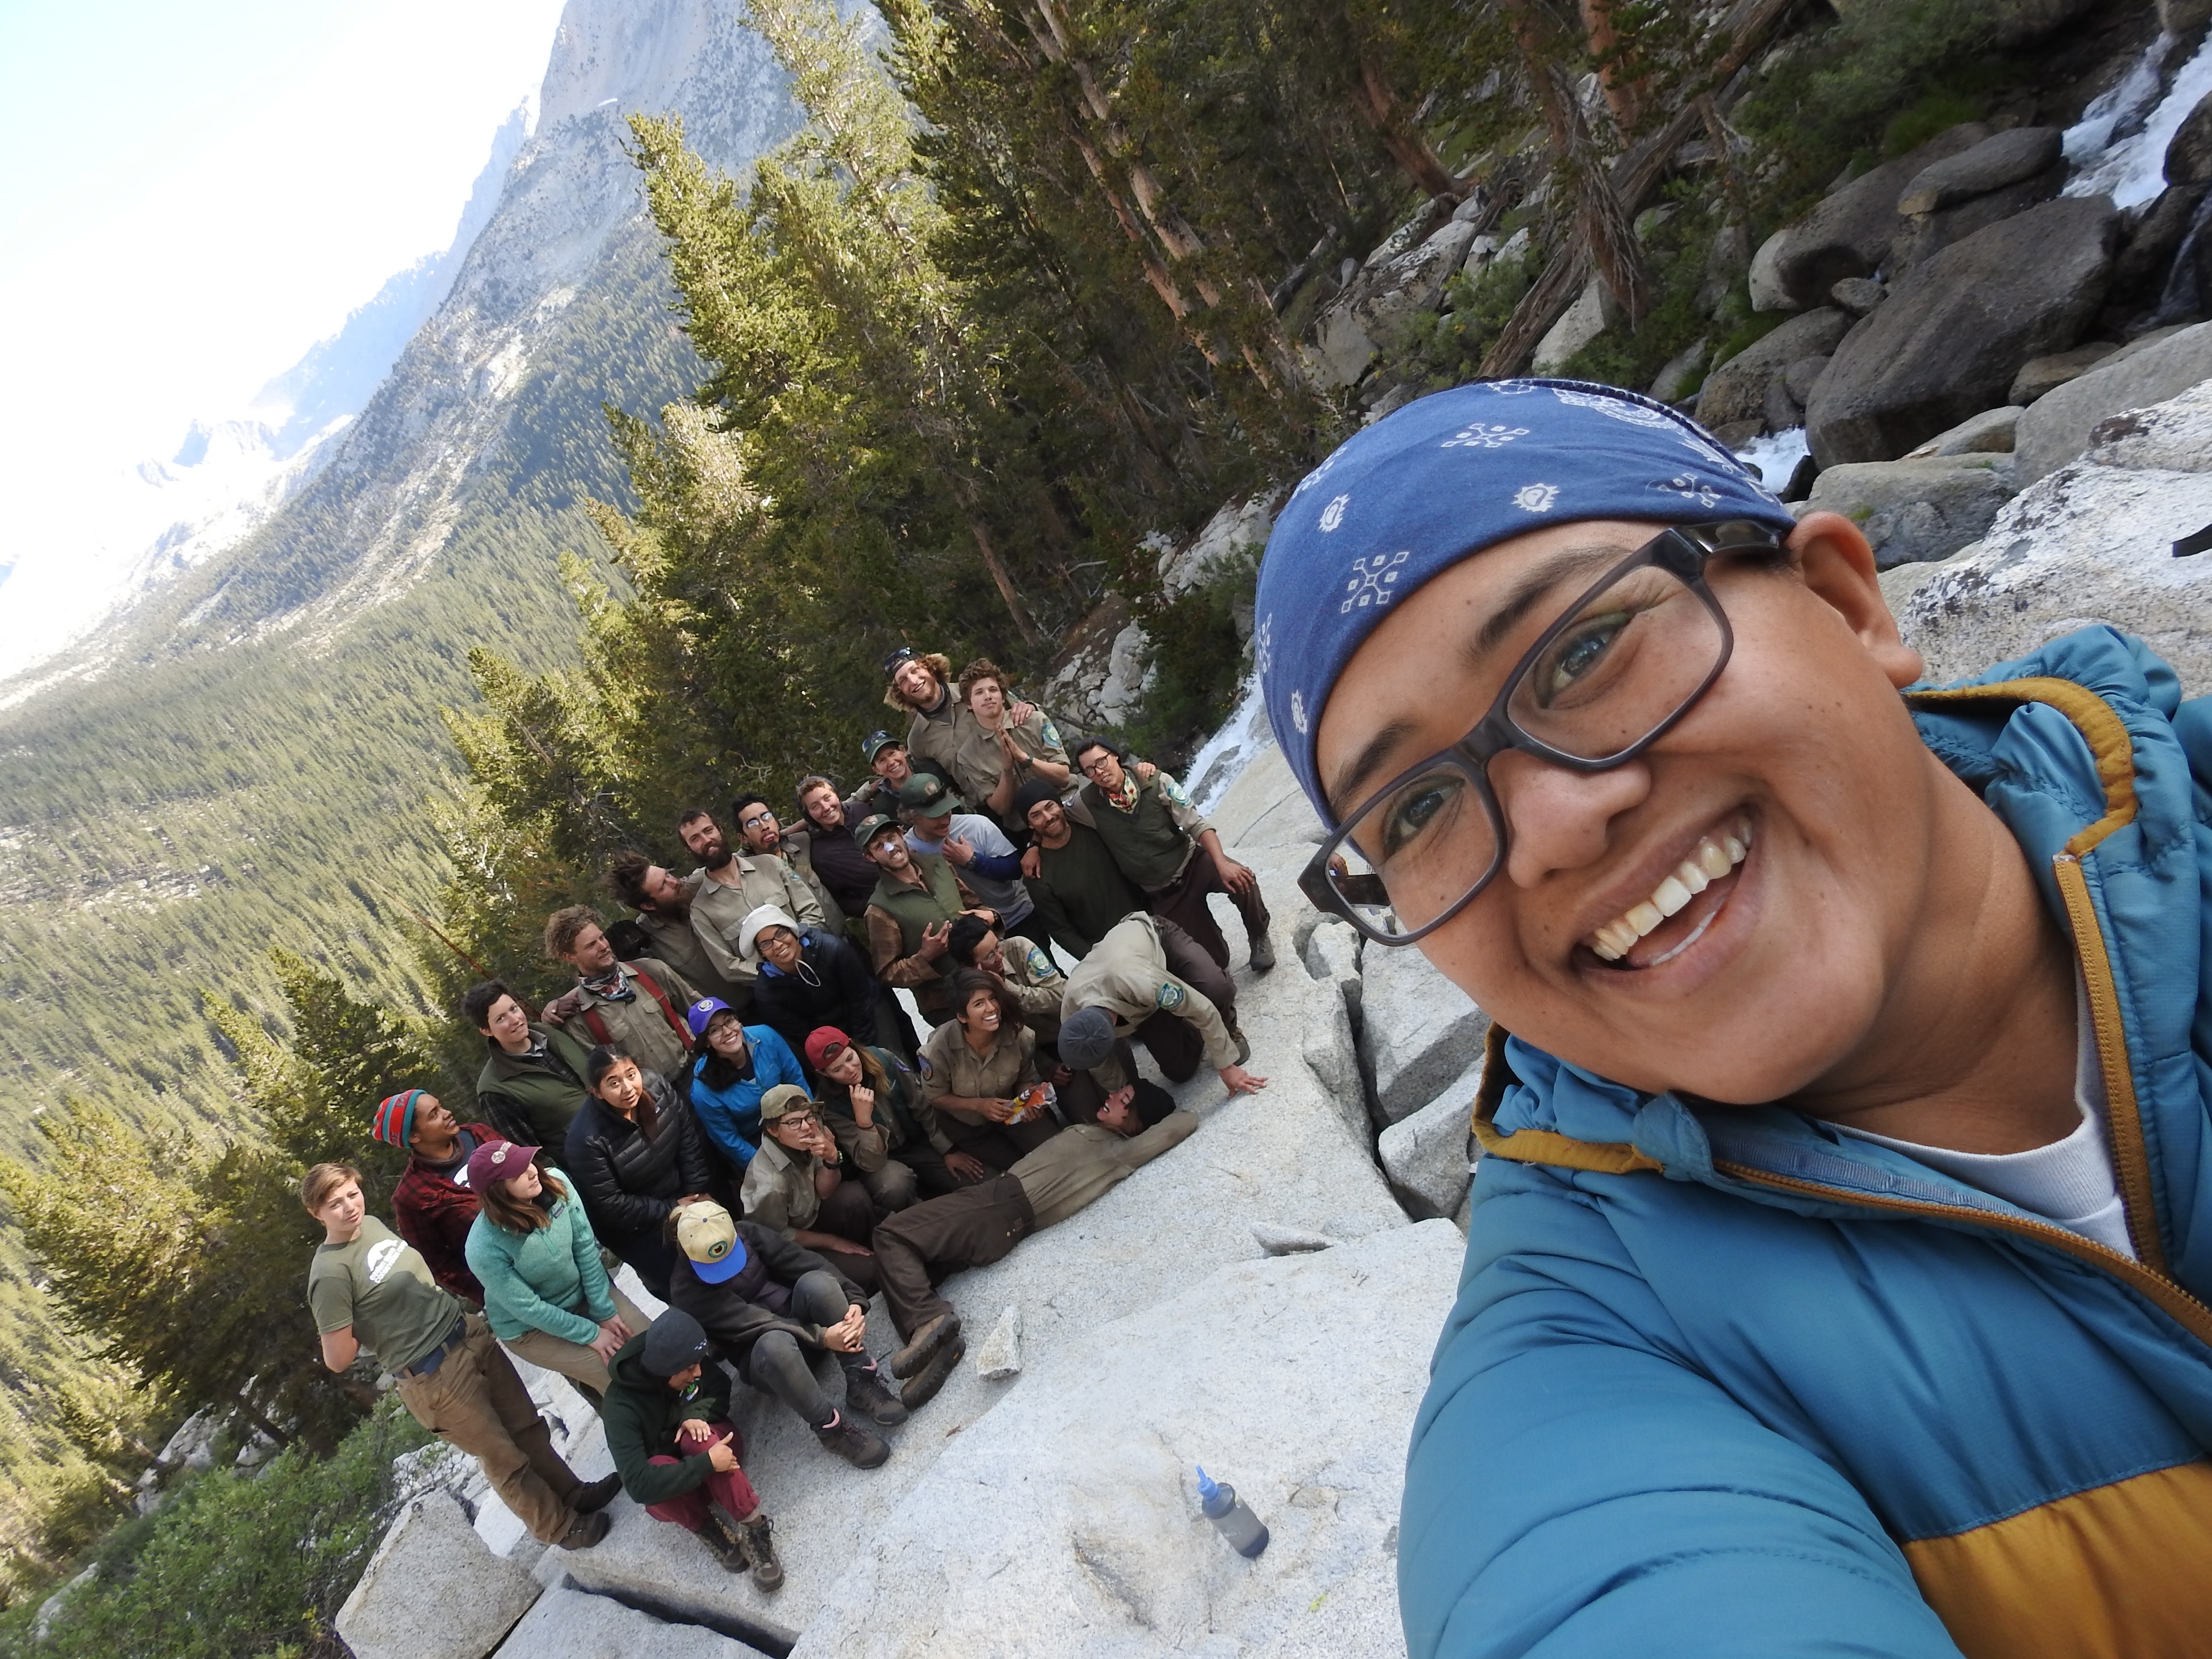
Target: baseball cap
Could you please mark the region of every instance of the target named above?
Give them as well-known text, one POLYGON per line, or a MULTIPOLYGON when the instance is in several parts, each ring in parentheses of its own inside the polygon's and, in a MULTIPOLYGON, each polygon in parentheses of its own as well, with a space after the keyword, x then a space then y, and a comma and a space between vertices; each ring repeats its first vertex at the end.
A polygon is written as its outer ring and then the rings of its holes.
POLYGON ((920 656, 921 653, 912 646, 902 646, 886 655, 883 659, 881 666, 882 672, 887 678, 894 673, 900 665, 920 656))
POLYGON ((686 1024, 695 1040, 702 1037, 714 1015, 720 1012, 734 1012, 726 1002, 720 998, 702 998, 691 1004, 686 1013, 686 1024))
POLYGON ((542 1149, 500 1139, 491 1139, 479 1145, 466 1161, 466 1184, 471 1192, 482 1195, 494 1182, 519 1176, 542 1149))
POLYGON ((842 1030, 833 1026, 822 1026, 812 1030, 805 1040, 805 1054, 809 1065, 819 1072, 826 1063, 832 1050, 851 1047, 852 1040, 842 1030))
POLYGON ((677 1234, 678 1244, 700 1279, 710 1284, 722 1284, 743 1270, 749 1255, 729 1212, 719 1203, 702 1200, 684 1206, 678 1212, 677 1234))
POLYGON ((803 1109, 819 1111, 819 1105, 800 1085, 786 1084, 769 1088, 762 1097, 759 1108, 763 1123, 772 1123, 790 1114, 803 1109))
POLYGON ((915 816, 933 817, 967 811, 964 801, 940 778, 930 773, 916 773, 900 787, 898 799, 902 811, 915 816))
POLYGON ((886 731, 878 730, 865 739, 862 747, 864 760, 871 765, 879 752, 885 748, 894 746, 903 746, 903 740, 886 731))
POLYGON ((885 814, 877 813, 865 818, 853 830, 853 840, 864 852, 884 830, 901 830, 900 826, 895 819, 885 814))

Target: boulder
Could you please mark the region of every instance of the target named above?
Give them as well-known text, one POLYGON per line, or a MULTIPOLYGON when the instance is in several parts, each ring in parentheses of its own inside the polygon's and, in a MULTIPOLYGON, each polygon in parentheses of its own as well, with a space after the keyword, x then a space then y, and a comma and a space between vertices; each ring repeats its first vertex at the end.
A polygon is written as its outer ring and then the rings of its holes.
POLYGON ((1249 1260, 1184 1282, 1189 1288, 1143 1312, 1103 1325, 1042 1358, 988 1416, 960 1435, 881 1528, 792 1650, 792 1659, 884 1659, 921 1653, 1131 1659, 1175 1654, 1304 1654, 1396 1659, 1405 1650, 1395 1606, 1395 1547, 1405 1453, 1436 1333, 1452 1304, 1465 1242, 1449 1223, 1431 1220, 1310 1255, 1249 1260), (1234 1487, 1271 1530, 1266 1553, 1249 1561, 1231 1551, 1198 1510, 1194 1468, 1200 1465, 1234 1487))
POLYGON ((1362 377, 1380 351, 1390 344, 1413 314, 1435 308, 1448 277, 1458 270, 1477 235, 1474 224, 1449 220, 1423 240, 1393 252, 1399 238, 1426 221, 1416 220, 1386 241, 1370 258, 1349 289, 1329 303, 1316 323, 1314 358, 1316 378, 1327 387, 1350 386, 1362 377))
POLYGON ((1483 1063, 1480 1060, 1429 1104, 1383 1130, 1378 1140, 1378 1158, 1401 1203, 1418 1218, 1454 1216, 1465 1200, 1473 1176, 1468 1142, 1472 1103, 1481 1079, 1483 1063))
POLYGON ((1340 1241, 1327 1235, 1304 1229, 1283 1227, 1263 1222, 1254 1222, 1249 1228, 1255 1241, 1268 1255, 1281 1255, 1307 1253, 1334 1248, 1340 1241))
POLYGON ((1917 582, 1883 580, 1905 639, 1926 658, 1929 678, 1939 682, 1973 674, 2081 626, 2103 623, 2139 635, 2177 669, 2185 697, 2212 692, 2212 556, 2172 556, 2172 542, 2212 520, 2212 386, 2197 386, 2174 399, 2106 421, 2080 463, 2051 473, 2026 489, 1999 514, 1985 538, 1939 565, 1925 567, 1917 582))
POLYGON ((1382 947, 1370 943, 1363 954, 1361 1056, 1371 1080, 1376 1121, 1386 1126, 1409 1116, 1432 1100, 1479 1059, 1490 1017, 1438 970, 1416 946, 1382 947))
POLYGON ((1163 591, 1170 597, 1206 580, 1241 556, 1255 556, 1265 544, 1274 522, 1273 496, 1264 494, 1244 501, 1231 501, 1219 509, 1188 545, 1162 554, 1157 567, 1163 591))
POLYGON ((1859 323, 1843 341, 1807 413, 1809 447, 1820 465, 1889 459, 1974 414, 1999 404, 2023 362, 2070 346, 2103 300, 2118 217, 2106 199, 2061 198, 1974 233, 1903 275, 1881 307, 1859 323))
POLYGON ((1602 334, 1614 313, 1612 299, 1601 279, 1593 276, 1577 301, 1559 319, 1535 346, 1532 360, 1532 373, 1540 375, 1554 374, 1577 353, 1602 334))
POLYGON ((1906 185, 1897 203, 1898 212, 1909 217, 1931 214, 2037 178, 2061 161, 2063 144, 2060 130, 2049 127, 2024 127, 1998 133, 1968 149, 1929 164, 1906 185))
POLYGON ((1936 210, 1904 216, 1904 228, 1893 242, 1889 269, 1893 274, 1903 272, 1978 230, 2006 219, 2058 195, 2066 179, 2067 168, 2062 161, 2030 178, 1936 210))
POLYGON ((1768 386, 1793 363, 1805 357, 1831 353, 1853 326, 1850 316, 1838 307, 1822 307, 1792 318, 1711 370, 1703 385, 1697 406, 1697 419, 1710 429, 1752 418, 1764 419, 1768 386))
POLYGON ((2064 351, 2032 359, 2019 370, 2008 392, 2008 404, 2024 408, 2053 390, 2073 380, 2121 349, 2117 343, 2100 340, 2064 351))
POLYGON ((479 1659, 493 1651, 540 1595, 540 1585, 524 1567, 492 1553, 473 1529, 470 1517, 452 1494, 439 1489, 412 1499, 402 1509, 337 1615, 335 1630, 356 1659, 479 1659))
POLYGON ((1675 403, 1684 396, 1686 388, 1704 368, 1710 355, 1710 340, 1701 336, 1668 362, 1659 372, 1650 387, 1649 395, 1659 401, 1670 404, 1675 403))
POLYGON ((1972 453, 1882 463, 1844 464, 1821 470, 1802 510, 1839 512, 1858 523, 1874 548, 1877 568, 1942 558, 1980 538, 2014 493, 2010 456, 1972 453))
POLYGON ((1790 364, 1781 378, 1782 384, 1792 400, 1800 407, 1808 401, 1820 377, 1826 371, 1831 360, 1829 354, 1823 353, 1802 358, 1790 364))
POLYGON ((759 1650, 711 1629, 696 1625, 668 1623, 614 1600, 563 1585, 548 1589, 496 1651, 500 1659, 760 1659, 759 1650))
POLYGON ((2009 405, 1979 414, 1914 448, 1904 459, 1909 460, 1941 457, 2012 452, 2018 421, 2024 410, 2017 405, 2009 405))
POLYGON ((2212 94, 2200 100, 2176 129, 2166 151, 2163 162, 2163 175, 2169 185, 2199 185, 2212 182, 2212 94))
POLYGON ((1755 276, 1764 265, 1764 284, 1754 284, 1753 301, 1756 310, 1803 309, 1824 303, 1835 283, 1844 278, 1871 276, 1888 264, 1892 242, 1905 227, 1896 205, 1902 191, 1932 164, 1971 149, 1991 135, 1982 123, 1968 123, 1949 130, 1905 155, 1882 164, 1835 190, 1799 222, 1770 239, 1753 262, 1755 276))
POLYGON ((1856 318, 1867 316, 1887 298, 1888 290, 1884 283, 1868 277, 1846 277, 1832 285, 1828 296, 1833 303, 1856 318))
POLYGON ((2212 322, 2176 331, 2154 341, 2138 341, 2039 398, 2021 417, 2015 447, 2022 485, 2034 483, 2084 453, 2099 422, 2126 410, 2160 403, 2212 376, 2212 322))

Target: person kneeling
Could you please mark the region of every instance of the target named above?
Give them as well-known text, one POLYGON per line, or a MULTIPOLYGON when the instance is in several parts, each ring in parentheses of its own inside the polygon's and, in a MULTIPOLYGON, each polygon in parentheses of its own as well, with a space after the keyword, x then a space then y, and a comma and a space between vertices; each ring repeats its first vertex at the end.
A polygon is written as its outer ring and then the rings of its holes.
POLYGON ((625 1489, 655 1519, 683 1526, 701 1538, 729 1572, 750 1570, 755 1584, 763 1591, 780 1588, 785 1575, 773 1547, 770 1521, 738 1462, 744 1447, 731 1421, 728 1382, 718 1365, 709 1365, 709 1340, 696 1317, 671 1307, 616 1353, 602 1413, 606 1440, 625 1489))
POLYGON ((720 1353, 750 1386, 778 1397, 806 1423, 826 1449, 863 1468, 878 1468, 890 1455, 890 1445, 857 1420, 863 1416, 886 1426, 905 1422, 908 1412, 885 1383, 866 1346, 866 1293, 822 1256, 788 1242, 755 1222, 736 1222, 721 1205, 703 1201, 685 1206, 674 1218, 679 1259, 671 1283, 672 1304, 696 1317, 720 1353), (825 1351, 836 1354, 845 1377, 845 1410, 833 1404, 814 1377, 810 1357, 825 1351))

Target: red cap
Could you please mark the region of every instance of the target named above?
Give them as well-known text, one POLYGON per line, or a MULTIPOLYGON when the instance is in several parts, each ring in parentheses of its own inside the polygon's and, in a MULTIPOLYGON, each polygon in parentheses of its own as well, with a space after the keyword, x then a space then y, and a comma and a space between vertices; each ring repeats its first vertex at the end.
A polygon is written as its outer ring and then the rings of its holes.
POLYGON ((824 1067, 830 1051, 834 1048, 842 1048, 852 1046, 851 1040, 842 1030, 834 1027, 824 1026, 817 1029, 809 1034, 805 1042, 805 1051, 807 1062, 818 1072, 824 1067))

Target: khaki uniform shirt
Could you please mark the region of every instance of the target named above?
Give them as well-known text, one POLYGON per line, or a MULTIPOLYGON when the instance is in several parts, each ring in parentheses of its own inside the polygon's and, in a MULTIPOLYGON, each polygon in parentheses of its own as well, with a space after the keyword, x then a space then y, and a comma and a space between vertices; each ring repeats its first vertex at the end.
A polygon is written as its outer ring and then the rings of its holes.
MULTIPOLYGON (((811 859, 811 836, 799 829, 783 834, 781 843, 782 860, 813 896, 821 914, 819 919, 833 931, 842 932, 845 916, 835 898, 814 869, 811 859)), ((810 918, 794 917, 805 922, 810 918)))
POLYGON ((957 1019, 938 1025, 919 1052, 922 1095, 939 1112, 981 1127, 991 1121, 981 1114, 945 1104, 945 1097, 992 1099, 1012 1099, 1039 1080, 1036 1060, 1036 1036, 1026 1025, 1000 1029, 990 1052, 980 1056, 969 1047, 957 1019))
POLYGON ((818 1214, 821 1201, 813 1179, 820 1161, 811 1153, 794 1152, 764 1133, 758 1151, 748 1164, 741 1191, 743 1218, 774 1230, 788 1240, 796 1230, 811 1227, 818 1214))
MULTIPOLYGON (((1218 1071, 1237 1063, 1237 1046, 1219 1011, 1206 996, 1170 971, 1152 916, 1134 913, 1115 926, 1085 957, 1069 977, 1062 1000, 1062 1020, 1086 1006, 1103 1007, 1114 1017, 1116 1036, 1127 1038, 1154 1012, 1168 1012, 1194 1025, 1203 1039, 1206 1058, 1218 1071)), ((1110 1090, 1127 1079, 1109 1083, 1110 1066, 1094 1068, 1093 1075, 1110 1090)))
POLYGON ((1097 1123, 1073 1123, 1012 1165, 1008 1173, 1020 1182, 1038 1230, 1056 1224, 1091 1203, 1142 1165, 1188 1138, 1200 1126, 1197 1116, 1178 1109, 1134 1137, 1126 1139, 1097 1123))
MULTIPOLYGON (((964 798, 971 811, 990 812, 988 798, 996 789, 1008 763, 995 732, 980 725, 956 687, 951 690, 951 720, 914 714, 906 747, 917 763, 925 759, 964 798)), ((1020 726, 1010 728, 1015 744, 1025 758, 1013 766, 1015 789, 1037 775, 1029 761, 1040 757, 1062 766, 1069 763, 1063 743, 1054 724, 1039 709, 1020 726)))
POLYGON ((827 920, 812 890, 778 856, 740 854, 732 860, 740 879, 732 886, 709 877, 702 882, 692 902, 692 927, 720 976, 750 992, 760 972, 757 957, 748 961, 738 954, 738 945, 743 919, 753 910, 765 905, 775 905, 804 925, 822 925, 827 920))
POLYGON ((678 1035, 658 1000, 635 982, 640 969, 650 976, 666 997, 679 1022, 700 994, 687 980, 657 958, 643 957, 617 965, 634 994, 625 1001, 609 1001, 580 985, 577 991, 580 1013, 567 1027, 587 1042, 598 1042, 580 1012, 596 1010, 607 1029, 612 1048, 635 1060, 644 1072, 656 1073, 672 1085, 679 1085, 691 1058, 688 1038, 678 1035))
POLYGON ((1067 981, 1045 948, 1016 934, 1001 939, 1000 952, 1004 982, 1020 1006, 1025 1024, 1048 1043, 1055 1038, 1060 1026, 1061 1001, 1067 981))
MULTIPOLYGON (((635 918, 654 945, 653 955, 680 974, 702 995, 727 998, 736 988, 722 978, 693 928, 688 913, 680 919, 654 911, 641 911, 635 918)), ((683 880, 688 899, 696 899, 704 878, 703 872, 696 872, 683 880)))

